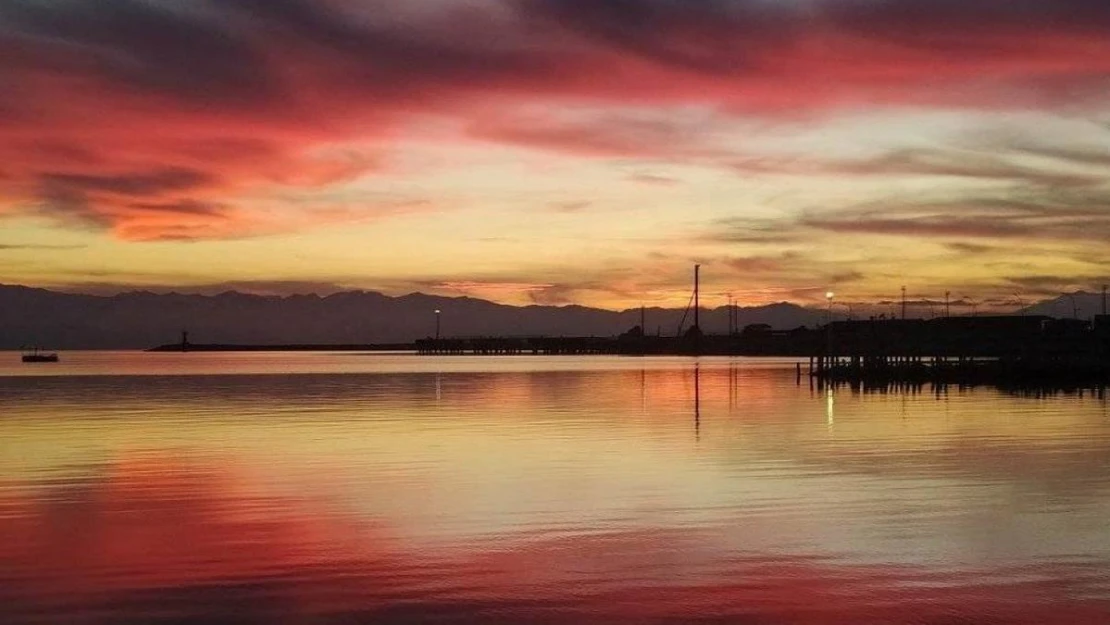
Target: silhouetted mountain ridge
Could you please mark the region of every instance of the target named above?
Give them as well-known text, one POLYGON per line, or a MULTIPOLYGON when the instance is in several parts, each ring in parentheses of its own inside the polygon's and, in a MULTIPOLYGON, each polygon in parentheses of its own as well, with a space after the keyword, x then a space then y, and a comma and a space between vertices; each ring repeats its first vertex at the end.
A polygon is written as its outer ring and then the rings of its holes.
POLYGON ((1051 317, 1088 319, 1103 312, 1102 298, 1102 293, 1091 293, 1084 291, 1078 291, 1071 294, 1063 294, 1052 299, 1046 300, 1022 309, 1022 314, 1035 315, 1042 315, 1051 317))
MULTIPOLYGON (((59 349, 138 349, 178 341, 182 330, 188 329, 193 343, 258 344, 350 344, 407 342, 435 334, 435 310, 441 310, 442 336, 614 336, 639 325, 640 309, 616 311, 579 306, 511 306, 465 296, 448 297, 416 293, 395 297, 372 291, 346 291, 322 297, 314 294, 258 295, 232 291, 211 295, 133 291, 109 296, 69 293, 16 285, 0 285, 0 348, 13 349, 27 344, 59 349)), ((738 308, 738 327, 758 323, 784 329, 821 323, 824 312, 784 302, 763 306, 738 308)), ((648 334, 674 335, 685 311, 678 309, 649 308, 646 313, 648 334)), ((728 310, 723 307, 701 312, 702 328, 710 333, 727 331, 728 310)))

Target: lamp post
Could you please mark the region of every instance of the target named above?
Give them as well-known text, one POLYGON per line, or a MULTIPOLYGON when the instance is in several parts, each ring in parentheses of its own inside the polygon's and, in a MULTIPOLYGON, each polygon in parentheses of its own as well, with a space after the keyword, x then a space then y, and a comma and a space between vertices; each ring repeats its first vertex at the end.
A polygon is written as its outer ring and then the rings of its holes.
POLYGON ((440 337, 441 310, 437 309, 434 311, 435 317, 435 340, 439 341, 440 337))
POLYGON ((831 290, 826 293, 827 307, 826 344, 826 356, 825 361, 826 367, 831 367, 832 349, 832 306, 835 295, 831 290))

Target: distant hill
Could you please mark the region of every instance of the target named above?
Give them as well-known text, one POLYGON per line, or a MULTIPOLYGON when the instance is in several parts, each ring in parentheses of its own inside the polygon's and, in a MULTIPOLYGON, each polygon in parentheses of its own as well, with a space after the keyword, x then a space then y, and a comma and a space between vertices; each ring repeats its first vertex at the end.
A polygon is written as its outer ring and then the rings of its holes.
POLYGON ((1080 291, 1073 294, 1059 296, 1053 299, 1047 300, 1025 308, 1022 312, 1029 315, 1041 315, 1060 318, 1070 318, 1074 316, 1081 319, 1088 319, 1102 313, 1102 294, 1080 291))
MULTIPOLYGON (((375 292, 354 291, 328 295, 258 296, 233 291, 213 296, 133 292, 107 296, 63 293, 29 287, 0 285, 0 349, 14 349, 27 344, 54 349, 140 349, 178 341, 182 329, 188 329, 192 343, 216 343, 273 345, 294 343, 333 344, 409 342, 435 333, 434 310, 441 310, 442 336, 614 336, 639 324, 640 310, 614 311, 578 306, 509 306, 467 297, 452 298, 419 294, 391 297, 375 292)), ((786 303, 738 309, 738 326, 760 323, 783 329, 822 324, 824 312, 786 303)), ((682 310, 652 308, 647 311, 647 333, 674 334, 683 315, 682 310)), ((702 328, 708 333, 726 333, 729 313, 723 308, 702 311, 702 328)))

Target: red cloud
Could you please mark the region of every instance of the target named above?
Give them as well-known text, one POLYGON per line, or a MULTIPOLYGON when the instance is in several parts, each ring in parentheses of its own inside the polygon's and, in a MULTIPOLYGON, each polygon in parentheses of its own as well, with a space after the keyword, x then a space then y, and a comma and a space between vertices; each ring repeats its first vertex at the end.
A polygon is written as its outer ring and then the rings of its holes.
POLYGON ((33 206, 132 238, 239 236, 267 231, 250 225, 248 198, 275 186, 313 187, 374 171, 378 156, 417 114, 444 113, 478 120, 477 136, 558 148, 571 143, 603 155, 657 154, 668 136, 651 130, 615 138, 570 136, 558 128, 507 126, 482 121, 522 105, 585 101, 611 105, 705 104, 762 115, 809 115, 858 103, 938 103, 978 106, 1021 106, 1097 94, 1110 70, 1110 11, 1094 0, 1012 3, 933 0, 911 3, 822 2, 806 8, 743 0, 683 3, 660 0, 510 0, 448 8, 380 1, 234 0, 188 4, 120 0, 44 3, 14 0, 0 7, 0 79, 6 86, 0 98, 0 200, 22 212, 33 206), (337 145, 362 145, 355 152, 337 152, 337 145))

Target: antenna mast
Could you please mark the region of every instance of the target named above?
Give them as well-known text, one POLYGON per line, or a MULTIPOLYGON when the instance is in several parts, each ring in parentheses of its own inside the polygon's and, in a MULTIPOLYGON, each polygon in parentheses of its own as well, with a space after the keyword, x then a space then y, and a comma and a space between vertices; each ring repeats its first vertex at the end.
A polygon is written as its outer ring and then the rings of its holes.
POLYGON ((694 330, 700 333, 700 265, 695 265, 695 278, 694 301, 694 330))

